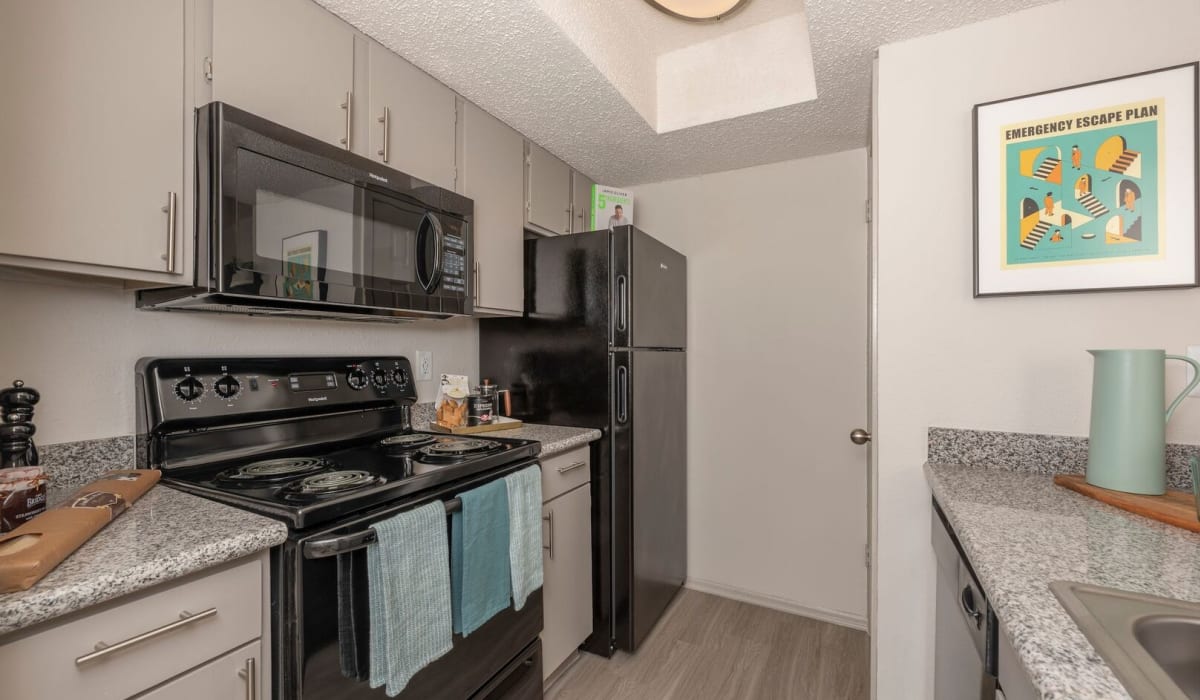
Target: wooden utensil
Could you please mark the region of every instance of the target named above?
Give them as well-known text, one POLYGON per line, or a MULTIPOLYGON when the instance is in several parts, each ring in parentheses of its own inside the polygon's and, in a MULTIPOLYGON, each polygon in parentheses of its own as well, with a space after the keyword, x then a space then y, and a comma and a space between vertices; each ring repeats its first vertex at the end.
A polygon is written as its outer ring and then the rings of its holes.
POLYGON ((1200 522, 1193 494, 1185 491, 1176 491, 1168 490, 1163 496, 1152 496, 1129 493, 1102 488, 1087 483, 1083 475, 1056 475, 1053 481, 1058 485, 1126 511, 1195 532, 1200 532, 1200 522))

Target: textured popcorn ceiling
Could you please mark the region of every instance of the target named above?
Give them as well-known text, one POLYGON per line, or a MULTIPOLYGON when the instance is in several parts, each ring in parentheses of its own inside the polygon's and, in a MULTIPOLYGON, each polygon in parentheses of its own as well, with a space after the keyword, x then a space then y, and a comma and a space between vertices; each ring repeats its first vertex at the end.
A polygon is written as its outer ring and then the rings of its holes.
MULTIPOLYGON (((611 79, 535 0, 316 0, 334 12, 597 181, 611 184, 634 185, 862 147, 867 142, 872 50, 883 44, 941 31, 1048 2, 1042 0, 757 0, 726 22, 713 25, 687 23, 659 14, 641 0, 556 0, 613 8, 608 15, 593 13, 599 20, 626 21, 641 41, 655 44, 654 54, 684 47, 801 10, 807 15, 818 99, 659 134, 644 115, 647 96, 624 95, 613 84, 632 84, 617 77, 637 65, 633 51, 629 66, 615 60, 607 66, 611 79)), ((946 60, 959 61, 970 57, 952 56, 946 60)))

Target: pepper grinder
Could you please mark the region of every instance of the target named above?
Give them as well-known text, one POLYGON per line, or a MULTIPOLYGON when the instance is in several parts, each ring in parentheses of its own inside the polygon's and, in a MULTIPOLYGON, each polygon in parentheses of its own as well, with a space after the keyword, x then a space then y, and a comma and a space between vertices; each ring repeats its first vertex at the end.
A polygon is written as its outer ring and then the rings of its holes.
POLYGON ((0 467, 13 467, 36 466, 39 462, 37 451, 32 439, 37 429, 33 423, 34 407, 40 399, 40 393, 34 389, 25 387, 23 380, 15 380, 11 388, 0 390, 0 467))

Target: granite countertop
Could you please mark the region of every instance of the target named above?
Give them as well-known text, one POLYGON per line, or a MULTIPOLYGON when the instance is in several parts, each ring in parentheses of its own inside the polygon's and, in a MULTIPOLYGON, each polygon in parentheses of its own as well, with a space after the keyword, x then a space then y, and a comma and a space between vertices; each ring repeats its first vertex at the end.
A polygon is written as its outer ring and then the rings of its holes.
POLYGON ((1047 587, 1050 581, 1066 580, 1200 602, 1200 535, 1125 512, 1053 484, 1051 476, 956 464, 926 464, 926 479, 959 539, 1027 673, 1045 699, 1108 700, 1131 697, 1047 587))
MULTIPOLYGON (((0 636, 66 614, 270 548, 285 541, 288 527, 283 523, 158 484, 29 590, 0 594, 0 636)), ((71 489, 52 489, 51 503, 70 495, 71 489)))
MULTIPOLYGON (((579 428, 525 423, 520 428, 477 434, 481 439, 490 436, 541 441, 540 458, 551 457, 588 444, 600 438, 602 434, 600 430, 592 428, 579 428)), ((414 425, 416 431, 428 430, 428 423, 414 425)))

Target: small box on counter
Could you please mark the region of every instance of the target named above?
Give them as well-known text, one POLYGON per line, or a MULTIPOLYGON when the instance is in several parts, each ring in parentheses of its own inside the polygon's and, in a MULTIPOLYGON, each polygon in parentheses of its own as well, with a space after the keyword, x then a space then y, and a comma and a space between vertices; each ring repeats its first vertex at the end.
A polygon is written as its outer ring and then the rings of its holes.
POLYGON ((47 482, 43 468, 39 466, 0 469, 0 533, 12 531, 46 510, 47 482))
POLYGON ((157 470, 117 470, 107 472, 103 478, 79 489, 63 503, 31 519, 10 532, 0 536, 0 594, 30 588, 143 495, 160 479, 161 472, 157 470))

